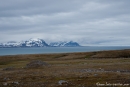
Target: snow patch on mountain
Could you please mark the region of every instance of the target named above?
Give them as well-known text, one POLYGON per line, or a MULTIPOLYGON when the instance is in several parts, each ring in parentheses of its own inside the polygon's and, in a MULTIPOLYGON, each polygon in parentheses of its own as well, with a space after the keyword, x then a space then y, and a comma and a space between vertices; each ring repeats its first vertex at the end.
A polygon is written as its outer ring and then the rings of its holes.
POLYGON ((70 42, 64 41, 65 42, 59 41, 61 42, 53 42, 49 44, 50 46, 59 47, 64 47, 62 46, 67 47, 71 47, 80 46, 77 42, 69 41, 70 42))

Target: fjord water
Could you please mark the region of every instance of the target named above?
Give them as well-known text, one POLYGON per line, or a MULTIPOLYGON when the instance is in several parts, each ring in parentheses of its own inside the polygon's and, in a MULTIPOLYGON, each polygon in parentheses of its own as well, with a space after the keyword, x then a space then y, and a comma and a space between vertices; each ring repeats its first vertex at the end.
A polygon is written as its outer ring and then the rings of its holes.
POLYGON ((88 46, 84 47, 43 47, 39 48, 41 47, 31 48, 0 48, 0 55, 11 55, 26 54, 42 54, 57 53, 64 53, 79 52, 89 52, 96 51, 111 50, 119 50, 126 49, 130 49, 130 46, 88 46))

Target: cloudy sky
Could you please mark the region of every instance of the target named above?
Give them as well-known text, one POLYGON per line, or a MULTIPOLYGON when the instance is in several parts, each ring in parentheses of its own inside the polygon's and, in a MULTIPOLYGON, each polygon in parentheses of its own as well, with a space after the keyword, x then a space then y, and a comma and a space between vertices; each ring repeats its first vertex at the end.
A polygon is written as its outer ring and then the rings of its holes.
POLYGON ((123 46, 130 45, 130 0, 0 0, 0 42, 13 41, 17 41, 26 40, 30 38, 41 38, 45 40, 46 42, 63 41, 67 41, 71 40, 79 42, 82 45, 116 45, 123 46))

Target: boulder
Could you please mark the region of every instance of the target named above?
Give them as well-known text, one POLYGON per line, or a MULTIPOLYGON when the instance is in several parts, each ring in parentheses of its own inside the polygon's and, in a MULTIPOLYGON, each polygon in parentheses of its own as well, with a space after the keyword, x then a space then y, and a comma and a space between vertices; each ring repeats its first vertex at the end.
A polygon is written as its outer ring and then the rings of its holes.
POLYGON ((34 60, 32 61, 26 65, 26 68, 33 68, 45 66, 48 66, 49 64, 40 60, 34 60))

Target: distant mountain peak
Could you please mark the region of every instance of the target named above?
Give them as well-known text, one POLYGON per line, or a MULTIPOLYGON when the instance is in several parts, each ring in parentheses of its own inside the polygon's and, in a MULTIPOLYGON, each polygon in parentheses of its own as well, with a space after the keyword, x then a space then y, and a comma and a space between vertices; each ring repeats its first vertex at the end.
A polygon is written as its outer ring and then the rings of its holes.
POLYGON ((42 39, 36 38, 32 38, 28 40, 27 40, 22 44, 20 45, 27 47, 45 47, 49 45, 42 39))

